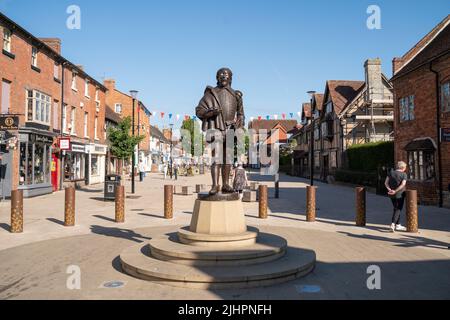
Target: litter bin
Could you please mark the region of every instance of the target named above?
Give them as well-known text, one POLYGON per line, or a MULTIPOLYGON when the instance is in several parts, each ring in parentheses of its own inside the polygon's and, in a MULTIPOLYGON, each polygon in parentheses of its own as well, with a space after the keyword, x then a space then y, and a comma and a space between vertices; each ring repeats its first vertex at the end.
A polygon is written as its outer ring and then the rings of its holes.
POLYGON ((105 180, 104 200, 115 200, 115 195, 117 187, 118 186, 120 186, 121 182, 121 176, 116 174, 112 174, 110 175, 106 175, 105 180))

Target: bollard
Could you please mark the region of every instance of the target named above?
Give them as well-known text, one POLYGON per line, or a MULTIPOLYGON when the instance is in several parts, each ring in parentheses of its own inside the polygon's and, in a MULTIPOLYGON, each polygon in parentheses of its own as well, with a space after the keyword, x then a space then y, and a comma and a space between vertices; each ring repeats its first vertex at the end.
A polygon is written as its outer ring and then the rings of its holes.
POLYGON ((259 188, 259 218, 262 219, 267 219, 268 217, 267 209, 268 203, 268 187, 265 185, 260 185, 259 188))
POLYGON ((115 200, 115 222, 118 223, 124 223, 125 221, 125 187, 123 186, 118 186, 116 187, 115 200))
POLYGON ((173 185, 165 185, 164 188, 164 215, 165 219, 172 219, 173 217, 173 185))
POLYGON ((75 188, 73 187, 69 187, 65 189, 65 211, 64 226, 67 227, 73 227, 75 224, 75 188))
POLYGON ((21 190, 14 190, 11 194, 11 227, 10 232, 13 233, 22 233, 23 231, 23 191, 21 190))
POLYGON ((307 205, 307 210, 306 214, 307 222, 315 222, 316 220, 316 187, 312 186, 308 186, 307 189, 307 201, 306 199, 307 205))
POLYGON ((366 189, 363 187, 359 187, 357 188, 356 189, 356 226, 363 227, 367 226, 366 225, 366 189))
POLYGON ((406 206, 407 228, 407 232, 414 233, 418 233, 418 222, 417 191, 415 190, 407 190, 406 193, 406 206))

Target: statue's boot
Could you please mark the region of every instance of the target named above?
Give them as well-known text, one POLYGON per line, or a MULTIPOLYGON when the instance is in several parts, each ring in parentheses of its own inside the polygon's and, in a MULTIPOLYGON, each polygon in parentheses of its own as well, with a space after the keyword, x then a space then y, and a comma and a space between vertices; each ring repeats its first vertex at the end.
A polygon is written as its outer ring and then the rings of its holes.
POLYGON ((222 193, 233 193, 235 192, 234 188, 229 185, 229 179, 231 171, 231 165, 223 165, 222 168, 222 180, 223 182, 222 193))
POLYGON ((209 194, 213 196, 220 192, 220 186, 218 185, 220 172, 219 170, 219 166, 217 164, 213 164, 211 168, 212 180, 213 184, 209 194))

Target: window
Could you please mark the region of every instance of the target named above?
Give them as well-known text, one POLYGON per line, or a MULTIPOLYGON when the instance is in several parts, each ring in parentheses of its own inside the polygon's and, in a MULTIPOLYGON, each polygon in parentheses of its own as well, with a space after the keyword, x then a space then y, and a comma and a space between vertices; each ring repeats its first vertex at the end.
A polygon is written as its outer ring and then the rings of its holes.
POLYGON ((53 129, 59 129, 60 127, 58 116, 59 114, 59 102, 55 100, 53 104, 53 129))
POLYGON ((98 160, 98 156, 96 155, 92 155, 91 158, 91 175, 94 176, 95 176, 99 175, 98 160))
POLYGON ((435 166, 434 151, 420 150, 416 151, 409 151, 407 154, 408 158, 409 170, 409 178, 413 180, 417 180, 424 181, 433 179, 435 176, 435 166))
POLYGON ((89 137, 88 132, 88 114, 89 113, 85 112, 84 117, 84 137, 89 137))
POLYGON ((38 67, 38 51, 36 47, 32 47, 31 61, 31 65, 35 67, 38 67))
POLYGON ((441 101, 442 111, 445 112, 450 112, 450 81, 445 83, 441 86, 441 101))
POLYGON ((89 80, 85 80, 85 96, 89 98, 90 97, 89 94, 89 82, 90 84, 89 80))
POLYGON ((98 139, 97 128, 98 130, 98 118, 96 115, 94 123, 94 139, 98 139))
POLYGON ((28 90, 27 97, 27 112, 28 116, 27 117, 28 121, 33 122, 44 124, 50 126, 51 111, 51 107, 52 101, 51 97, 39 91, 35 90, 28 90))
POLYGON ((11 84, 9 81, 5 80, 3 80, 2 83, 2 89, 1 108, 1 114, 7 114, 9 113, 10 105, 10 88, 11 84))
POLYGON ((47 144, 26 142, 21 142, 20 145, 19 179, 19 185, 28 185, 48 183, 50 182, 50 172, 51 150, 51 146, 47 144))
POLYGON ((8 51, 6 52, 11 52, 11 32, 9 29, 5 28, 3 30, 3 50, 8 51))
POLYGON ((115 112, 119 114, 123 113, 122 112, 122 104, 120 104, 116 103, 115 106, 115 112))
POLYGON ((99 90, 100 89, 96 88, 95 93, 95 101, 99 102, 99 90))
POLYGON ((59 65, 55 63, 54 66, 54 79, 59 79, 59 65))
POLYGON ((414 96, 413 95, 406 97, 402 98, 399 100, 400 114, 400 122, 408 121, 413 120, 415 119, 414 110, 414 96))
POLYGON ((77 77, 75 73, 73 73, 72 76, 72 81, 71 88, 76 91, 77 91, 76 80, 77 77))
POLYGON ((67 128, 67 106, 68 105, 64 104, 62 115, 63 131, 64 133, 68 133, 67 128))
POLYGON ((76 108, 74 107, 72 107, 71 112, 71 124, 70 133, 71 135, 75 135, 76 133, 75 127, 76 123, 76 108))

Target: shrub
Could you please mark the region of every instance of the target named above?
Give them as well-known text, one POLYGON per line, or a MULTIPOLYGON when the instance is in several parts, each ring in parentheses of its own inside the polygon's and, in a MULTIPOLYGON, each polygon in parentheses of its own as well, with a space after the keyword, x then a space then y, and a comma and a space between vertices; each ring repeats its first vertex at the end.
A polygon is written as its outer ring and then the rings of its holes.
POLYGON ((353 171, 369 172, 376 172, 379 167, 385 166, 389 167, 393 167, 394 161, 394 142, 377 142, 375 143, 371 143, 355 145, 351 146, 347 151, 348 162, 349 164, 349 169, 353 171))

